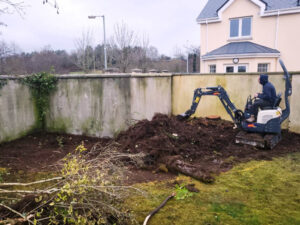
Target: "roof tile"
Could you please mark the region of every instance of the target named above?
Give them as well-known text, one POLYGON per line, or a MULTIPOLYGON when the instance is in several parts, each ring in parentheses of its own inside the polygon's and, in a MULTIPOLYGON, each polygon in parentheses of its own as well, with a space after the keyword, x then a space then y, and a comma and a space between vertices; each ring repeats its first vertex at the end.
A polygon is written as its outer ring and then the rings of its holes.
POLYGON ((210 52, 202 56, 205 57, 215 56, 224 55, 229 55, 248 54, 252 54, 271 53, 280 53, 278 50, 274 49, 264 46, 251 42, 232 42, 210 52))

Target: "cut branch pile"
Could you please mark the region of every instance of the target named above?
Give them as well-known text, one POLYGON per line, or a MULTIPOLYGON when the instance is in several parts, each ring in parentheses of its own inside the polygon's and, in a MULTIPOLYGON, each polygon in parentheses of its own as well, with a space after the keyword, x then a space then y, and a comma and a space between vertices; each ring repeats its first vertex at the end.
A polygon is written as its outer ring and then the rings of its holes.
POLYGON ((26 183, 4 183, 0 184, 0 194, 21 194, 27 196, 16 204, 11 206, 0 204, 0 221, 4 223, 6 221, 16 221, 28 222, 33 224, 64 223, 87 224, 103 223, 108 224, 121 221, 125 224, 129 222, 131 218, 126 215, 126 210, 119 205, 127 196, 134 193, 143 194, 138 189, 130 186, 123 186, 122 183, 126 169, 126 164, 140 164, 145 154, 128 154, 118 152, 117 143, 112 143, 105 146, 97 144, 88 152, 86 148, 82 145, 78 146, 74 155, 70 154, 61 161, 61 177, 57 177, 26 183), (36 185, 45 184, 44 189, 37 189, 36 185), (22 186, 20 190, 15 189, 22 186))

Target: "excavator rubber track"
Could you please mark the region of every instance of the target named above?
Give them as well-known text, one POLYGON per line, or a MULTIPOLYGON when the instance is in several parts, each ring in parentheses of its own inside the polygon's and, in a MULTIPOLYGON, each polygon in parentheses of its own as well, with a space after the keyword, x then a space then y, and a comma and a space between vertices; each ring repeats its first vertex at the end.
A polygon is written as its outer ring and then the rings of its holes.
POLYGON ((245 144, 260 148, 267 149, 272 149, 280 142, 281 138, 281 134, 265 134, 265 135, 257 133, 249 133, 245 131, 241 131, 236 135, 235 142, 235 143, 240 144, 245 144))

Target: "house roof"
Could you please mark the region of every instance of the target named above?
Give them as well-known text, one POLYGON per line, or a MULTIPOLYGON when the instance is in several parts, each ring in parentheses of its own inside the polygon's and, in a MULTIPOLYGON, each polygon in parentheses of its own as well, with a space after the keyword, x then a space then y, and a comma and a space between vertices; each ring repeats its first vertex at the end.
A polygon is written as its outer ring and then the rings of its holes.
MULTIPOLYGON (((218 11, 230 0, 208 0, 207 4, 206 5, 201 12, 197 19, 197 21, 205 19, 215 18, 218 17, 218 11)), ((279 10, 297 7, 299 7, 298 2, 297 0, 259 0, 266 5, 266 12, 274 10, 279 10)))
POLYGON ((251 42, 231 42, 206 54, 202 56, 202 59, 216 58, 220 57, 246 55, 256 55, 254 56, 261 55, 270 55, 277 56, 281 53, 278 50, 270 48, 251 42))

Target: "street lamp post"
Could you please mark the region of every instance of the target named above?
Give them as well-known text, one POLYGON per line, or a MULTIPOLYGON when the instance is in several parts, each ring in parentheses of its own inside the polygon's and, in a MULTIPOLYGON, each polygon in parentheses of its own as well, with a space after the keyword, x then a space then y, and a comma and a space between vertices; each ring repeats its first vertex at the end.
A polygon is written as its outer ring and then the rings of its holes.
POLYGON ((99 16, 88 16, 89 19, 93 19, 100 18, 100 16, 103 20, 103 25, 104 41, 104 67, 106 71, 107 69, 107 55, 106 40, 106 36, 105 21, 105 16, 103 15, 99 16))
POLYGON ((187 71, 185 72, 189 73, 189 53, 187 53, 187 57, 186 68, 187 71))
POLYGON ((189 73, 189 40, 187 40, 186 43, 187 53, 186 68, 186 73, 189 73))

